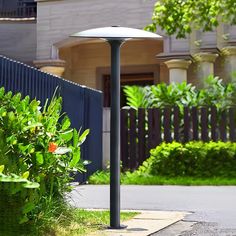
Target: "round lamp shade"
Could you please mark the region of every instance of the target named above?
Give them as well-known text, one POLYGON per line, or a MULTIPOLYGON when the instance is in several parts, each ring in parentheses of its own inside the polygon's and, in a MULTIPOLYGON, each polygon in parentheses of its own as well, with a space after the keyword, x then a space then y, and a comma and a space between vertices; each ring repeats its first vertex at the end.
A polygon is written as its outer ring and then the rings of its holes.
POLYGON ((160 35, 142 30, 138 29, 124 27, 116 26, 112 26, 110 27, 106 27, 91 29, 79 32, 72 35, 70 36, 72 37, 91 38, 99 38, 109 40, 119 40, 132 39, 130 38, 137 39, 161 39, 162 37, 160 35))

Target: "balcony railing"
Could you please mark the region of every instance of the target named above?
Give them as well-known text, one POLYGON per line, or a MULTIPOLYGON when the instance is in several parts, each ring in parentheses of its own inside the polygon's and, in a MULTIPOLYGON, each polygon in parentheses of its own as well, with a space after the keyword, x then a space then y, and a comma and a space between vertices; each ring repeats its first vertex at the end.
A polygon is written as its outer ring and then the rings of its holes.
POLYGON ((36 18, 37 14, 37 7, 35 6, 26 6, 22 7, 19 7, 18 9, 11 11, 5 11, 4 9, 0 9, 0 18, 36 18))

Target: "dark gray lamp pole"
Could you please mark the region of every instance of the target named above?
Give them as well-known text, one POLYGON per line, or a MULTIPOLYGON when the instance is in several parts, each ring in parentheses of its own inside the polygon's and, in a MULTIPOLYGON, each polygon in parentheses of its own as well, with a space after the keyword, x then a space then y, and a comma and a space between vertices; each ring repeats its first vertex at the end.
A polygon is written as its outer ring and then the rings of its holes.
POLYGON ((111 48, 111 127, 110 150, 110 228, 117 229, 123 228, 120 224, 120 48, 122 44, 127 40, 132 39, 159 39, 162 37, 159 35, 141 30, 116 26, 111 27, 97 28, 84 31, 71 35, 72 37, 91 38, 98 38, 106 40, 110 44, 111 48))

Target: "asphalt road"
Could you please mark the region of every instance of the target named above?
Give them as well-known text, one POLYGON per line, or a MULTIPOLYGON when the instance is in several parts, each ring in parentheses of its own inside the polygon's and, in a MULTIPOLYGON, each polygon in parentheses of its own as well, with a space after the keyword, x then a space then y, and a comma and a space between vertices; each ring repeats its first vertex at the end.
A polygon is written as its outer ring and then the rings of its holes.
MULTIPOLYGON (((175 225, 156 234, 161 236, 164 235, 168 236, 181 235, 185 236, 196 235, 212 236, 223 235, 236 235, 236 187, 217 187, 203 186, 199 187, 173 186, 121 186, 121 208, 124 209, 150 210, 179 211, 188 211, 193 213, 189 215, 182 221, 175 225)), ((71 194, 71 202, 74 206, 84 208, 109 208, 109 186, 82 185, 75 188, 75 189, 71 194)))

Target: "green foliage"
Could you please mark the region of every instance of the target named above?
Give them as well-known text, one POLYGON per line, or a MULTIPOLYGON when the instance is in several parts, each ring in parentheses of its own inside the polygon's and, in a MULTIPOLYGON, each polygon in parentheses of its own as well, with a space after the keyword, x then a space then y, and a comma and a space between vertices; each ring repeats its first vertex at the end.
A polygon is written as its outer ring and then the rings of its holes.
POLYGON ((169 85, 163 83, 151 86, 151 90, 153 95, 154 100, 153 101, 153 107, 161 107, 177 105, 178 106, 187 106, 194 105, 196 104, 196 100, 197 94, 195 87, 190 84, 185 83, 187 82, 177 83, 173 83, 169 85))
MULTIPOLYGON (((109 184, 110 182, 110 172, 106 170, 107 171, 98 171, 94 173, 94 174, 89 177, 89 183, 92 184, 109 184)), ((121 177, 122 179, 122 175, 121 173, 121 177)))
POLYGON ((171 143, 164 143, 154 149, 150 151, 151 155, 149 159, 148 159, 141 165, 137 171, 138 174, 143 173, 152 175, 157 176, 162 176, 175 177, 179 176, 202 177, 217 177, 236 178, 236 143, 225 142, 213 142, 205 143, 197 141, 184 144, 175 142, 171 143))
POLYGON ((150 86, 147 86, 144 88, 136 86, 125 86, 124 92, 127 97, 127 104, 133 108, 137 109, 142 107, 147 108, 151 108, 158 107, 160 108, 168 106, 177 106, 181 108, 185 107, 200 106, 215 106, 220 109, 226 108, 235 104, 235 98, 236 84, 232 83, 225 85, 222 80, 217 77, 209 76, 205 81, 205 86, 203 89, 197 90, 196 87, 191 84, 184 82, 176 84, 177 83, 172 83, 168 85, 164 83, 159 84, 150 86))
POLYGON ((36 208, 34 202, 40 205, 40 201, 46 197, 50 200, 55 199, 62 199, 65 192, 70 190, 68 183, 72 178, 71 174, 85 170, 83 163, 80 158, 80 145, 84 142, 89 132, 87 129, 81 134, 70 127, 70 121, 68 117, 64 116, 61 123, 58 121, 62 118, 61 109, 62 98, 53 97, 50 103, 41 109, 40 102, 34 99, 31 102, 28 96, 22 99, 20 94, 12 95, 12 92, 5 93, 4 88, 0 88, 0 182, 19 183, 14 192, 4 191, 9 197, 28 188, 38 188, 38 190, 34 191, 28 196, 23 196, 23 203, 26 205, 23 208, 23 218, 19 221, 22 223, 26 222, 30 219, 35 219, 44 209, 36 208))
POLYGON ((223 109, 230 106, 234 105, 235 94, 236 84, 234 83, 230 83, 226 85, 224 84, 222 80, 217 77, 210 76, 206 79, 205 84, 205 88, 199 91, 198 100, 198 105, 203 106, 215 106, 220 109, 223 109))
POLYGON ((192 186, 211 185, 215 186, 224 185, 236 185, 236 178, 213 177, 205 178, 207 177, 197 177, 181 176, 177 177, 163 176, 152 175, 141 173, 140 173, 136 171, 132 173, 129 172, 125 173, 125 175, 123 179, 123 184, 134 185, 183 185, 192 186))
POLYGON ((204 31, 212 31, 215 27, 219 25, 219 20, 229 24, 236 24, 236 2, 233 0, 200 0, 196 1, 192 0, 160 0, 155 3, 152 19, 152 24, 148 25, 146 29, 153 32, 156 32, 158 26, 168 34, 171 35, 175 34, 177 38, 185 38, 187 34, 191 33, 195 29, 201 29, 204 31))
POLYGON ((127 105, 135 109, 141 108, 160 107, 177 105, 181 106, 182 105, 187 105, 191 104, 195 105, 195 102, 197 94, 195 87, 190 84, 186 84, 186 82, 182 82, 184 83, 176 84, 175 83, 168 85, 164 83, 155 85, 143 87, 135 86, 124 86, 124 93, 127 98, 127 105))
MULTIPOLYGON (((141 172, 142 171, 135 171, 133 172, 127 171, 123 173, 121 173, 121 183, 127 185, 198 185, 212 185, 216 186, 221 185, 236 185, 236 178, 230 177, 196 177, 182 176, 176 177, 153 175, 141 172)), ((110 182, 110 173, 107 171, 99 171, 90 176, 89 181, 90 184, 109 184, 110 182)))
POLYGON ((146 108, 150 106, 152 101, 151 96, 150 89, 149 87, 131 86, 124 86, 124 92, 127 97, 127 105, 135 109, 138 108, 146 108))

